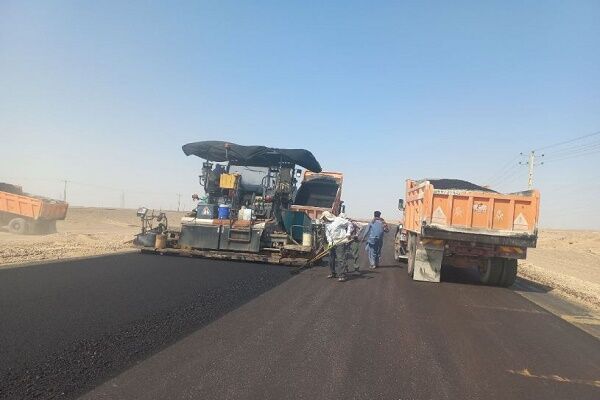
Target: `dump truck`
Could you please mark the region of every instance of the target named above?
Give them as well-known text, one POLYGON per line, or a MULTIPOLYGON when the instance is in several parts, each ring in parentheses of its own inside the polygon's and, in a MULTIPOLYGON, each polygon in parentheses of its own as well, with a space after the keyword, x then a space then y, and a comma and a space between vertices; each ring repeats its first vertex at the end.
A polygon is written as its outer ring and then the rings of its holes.
POLYGON ((404 213, 403 229, 396 233, 395 247, 405 245, 407 249, 407 273, 413 280, 439 282, 442 265, 479 269, 481 282, 485 284, 507 287, 514 283, 517 273, 517 260, 526 258, 527 248, 535 247, 537 242, 540 195, 537 189, 505 194, 459 179, 432 179, 414 180, 408 179, 406 183, 405 199, 399 199, 399 207, 404 213), (403 244, 400 235, 406 238, 403 244))
POLYGON ((39 234, 52 233, 56 232, 56 221, 65 219, 67 213, 68 205, 66 202, 28 194, 24 193, 21 186, 5 183, 0 183, 0 225, 6 225, 9 232, 19 234, 39 234))
MULTIPOLYGON (((326 242, 325 229, 319 218, 325 210, 337 214, 343 209, 341 194, 343 175, 337 172, 324 172, 312 153, 303 149, 282 149, 263 146, 245 146, 223 141, 203 141, 185 144, 182 148, 184 154, 197 156, 204 160, 199 180, 205 195, 189 214, 182 218, 179 230, 159 224, 156 228, 143 229, 133 242, 142 247, 141 252, 192 256, 219 259, 251 261, 290 265, 303 266, 323 248, 326 242)), ((148 209, 139 209, 138 215, 143 221, 148 220, 148 209)))

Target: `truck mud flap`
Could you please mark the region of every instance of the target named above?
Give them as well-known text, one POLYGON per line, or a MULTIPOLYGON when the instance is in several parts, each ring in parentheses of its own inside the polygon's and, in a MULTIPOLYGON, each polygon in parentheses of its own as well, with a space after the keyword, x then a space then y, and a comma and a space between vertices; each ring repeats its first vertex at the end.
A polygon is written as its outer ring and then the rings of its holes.
POLYGON ((444 254, 443 241, 432 241, 432 243, 420 244, 417 247, 415 255, 415 262, 413 280, 431 282, 440 282, 441 278, 441 269, 443 256, 444 254), (442 242, 442 246, 439 246, 438 242, 442 242))

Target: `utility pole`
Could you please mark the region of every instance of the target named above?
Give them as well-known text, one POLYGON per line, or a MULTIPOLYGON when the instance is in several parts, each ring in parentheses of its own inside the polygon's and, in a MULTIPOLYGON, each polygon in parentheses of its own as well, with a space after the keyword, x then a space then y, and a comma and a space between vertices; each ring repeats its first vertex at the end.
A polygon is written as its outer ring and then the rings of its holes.
POLYGON ((63 201, 67 202, 67 182, 69 181, 65 180, 64 181, 64 186, 63 197, 63 201))
POLYGON ((178 202, 177 211, 180 211, 181 197, 182 196, 181 193, 177 193, 178 198, 178 202))
POLYGON ((533 186, 533 177, 534 169, 535 155, 535 151, 531 150, 529 157, 528 165, 529 169, 528 174, 528 189, 532 190, 533 186))
MULTIPOLYGON (((528 160, 525 164, 520 162, 521 165, 526 164, 528 167, 528 188, 529 190, 533 189, 533 185, 534 169, 535 166, 543 165, 544 163, 543 162, 536 164, 535 159, 536 157, 535 150, 533 150, 529 152, 528 160)), ((542 154, 541 157, 544 157, 544 154, 542 154)), ((522 152, 521 155, 525 155, 522 152)))

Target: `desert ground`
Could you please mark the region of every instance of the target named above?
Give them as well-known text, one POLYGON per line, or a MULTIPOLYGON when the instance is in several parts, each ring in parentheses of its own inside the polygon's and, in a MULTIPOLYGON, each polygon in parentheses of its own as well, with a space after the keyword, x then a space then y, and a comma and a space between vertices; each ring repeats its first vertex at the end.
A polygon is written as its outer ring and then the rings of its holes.
MULTIPOLYGON (((131 242, 135 234, 140 232, 141 223, 134 209, 91 208, 70 207, 65 221, 57 221, 57 233, 46 235, 16 235, 0 230, 0 267, 10 265, 40 261, 92 256, 134 250, 131 242)), ((177 226, 184 212, 166 212, 170 224, 177 226)))
POLYGON ((558 230, 540 230, 537 247, 528 250, 527 259, 520 262, 518 276, 549 287, 559 294, 572 298, 600 310, 600 231, 558 230))
MULTIPOLYGON (((71 207, 66 219, 57 223, 57 233, 41 236, 25 235, 14 235, 0 230, 0 267, 23 265, 33 262, 92 256, 118 252, 134 251, 131 240, 140 229, 140 221, 136 216, 135 210, 129 209, 78 208, 71 207)), ((520 262, 519 276, 528 281, 545 286, 559 294, 600 310, 600 231, 552 230, 541 230, 537 248, 529 249, 527 259, 520 262)), ((171 226, 178 226, 183 212, 166 212, 171 226)))

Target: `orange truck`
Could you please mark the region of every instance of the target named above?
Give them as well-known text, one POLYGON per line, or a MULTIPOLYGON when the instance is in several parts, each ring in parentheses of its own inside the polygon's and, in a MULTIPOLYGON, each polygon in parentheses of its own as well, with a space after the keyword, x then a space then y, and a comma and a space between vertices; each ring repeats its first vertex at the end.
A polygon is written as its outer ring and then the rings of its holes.
POLYGON ((20 186, 4 183, 0 183, 0 225, 6 225, 11 233, 23 234, 32 233, 51 233, 56 232, 56 221, 65 219, 68 207, 66 202, 30 195, 23 192, 20 186))
POLYGON ((503 194, 462 180, 446 179, 410 180, 406 180, 406 192, 405 199, 400 199, 399 207, 404 213, 403 230, 397 232, 395 246, 406 246, 408 261, 407 272, 414 280, 439 282, 442 265, 450 265, 456 267, 477 267, 480 272, 480 279, 484 284, 508 287, 514 283, 517 273, 517 260, 526 258, 527 248, 536 247, 540 197, 538 190, 532 190, 508 194, 503 194), (400 237, 407 242, 402 244, 400 237))

